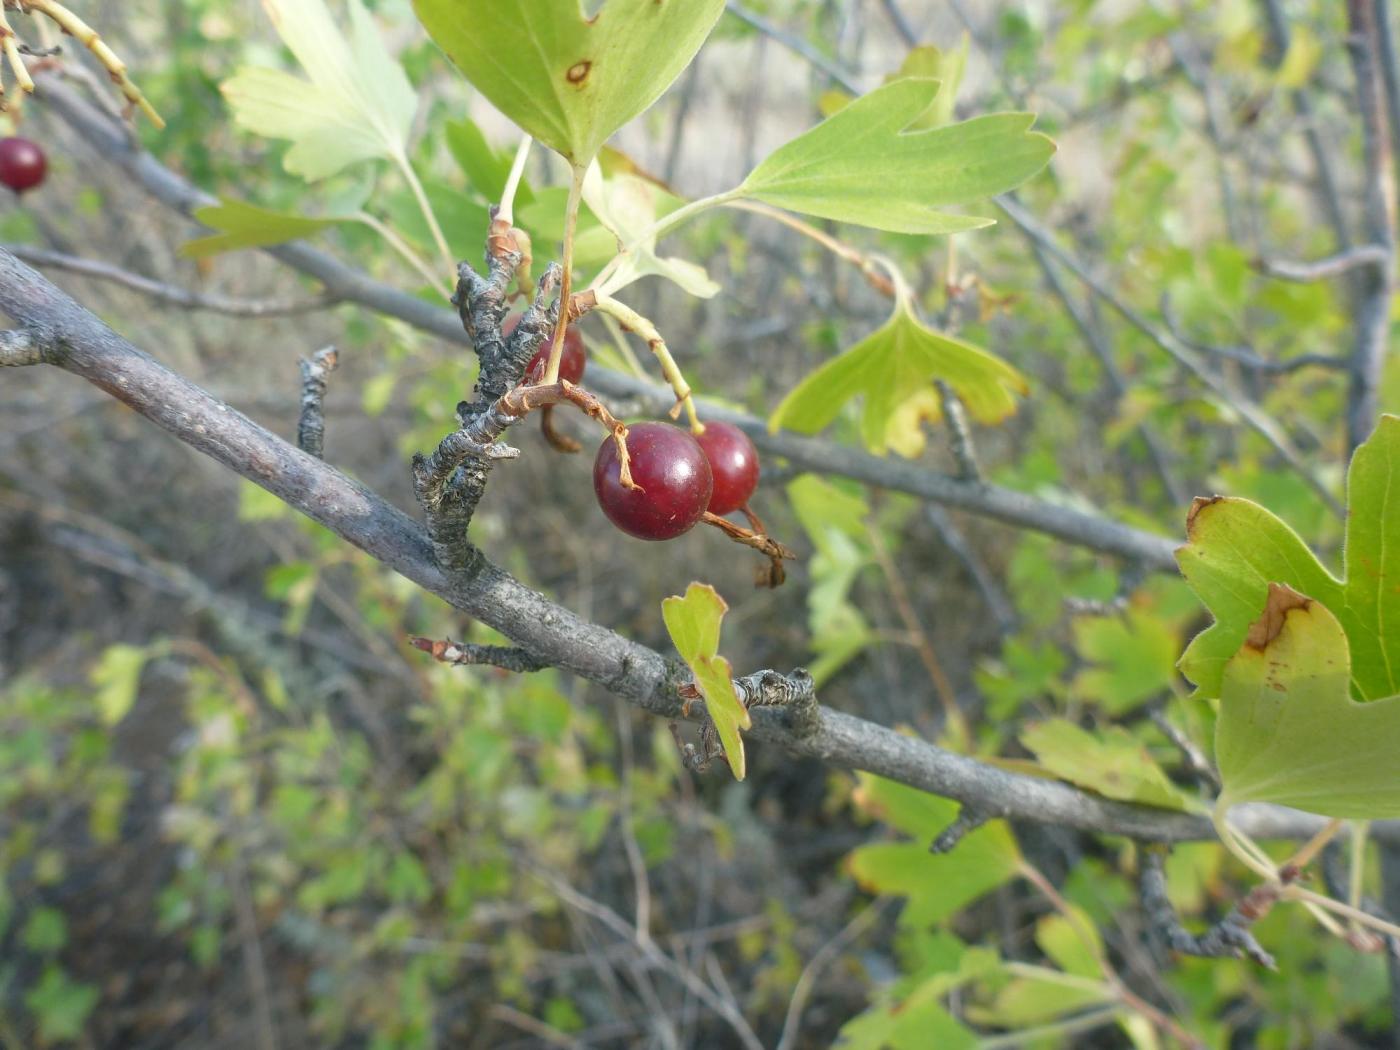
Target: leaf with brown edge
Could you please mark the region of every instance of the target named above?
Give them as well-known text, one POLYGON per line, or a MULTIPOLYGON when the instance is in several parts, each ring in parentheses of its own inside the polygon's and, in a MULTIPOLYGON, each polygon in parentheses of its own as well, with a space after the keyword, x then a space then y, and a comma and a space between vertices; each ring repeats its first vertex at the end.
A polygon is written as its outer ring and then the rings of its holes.
POLYGON ((1183 576, 1216 620, 1190 643, 1178 666, 1203 698, 1218 697, 1224 668, 1245 641, 1247 632, 1264 607, 1269 585, 1278 581, 1325 604, 1343 627, 1351 655, 1351 695, 1358 700, 1372 700, 1400 693, 1400 544, 1395 538, 1400 536, 1400 417, 1386 415, 1355 453, 1349 469, 1344 578, 1334 577, 1293 530, 1268 510, 1245 499, 1222 497, 1195 500, 1187 519, 1188 543, 1176 552, 1183 576))
POLYGON ((1400 695, 1359 703, 1349 693, 1352 671, 1347 636, 1340 622, 1323 603, 1281 584, 1269 584, 1263 609, 1247 631, 1245 641, 1224 668, 1215 749, 1223 785, 1218 805, 1222 808, 1248 801, 1274 802, 1330 817, 1357 819, 1400 817, 1400 781, 1395 761, 1400 752, 1400 695))

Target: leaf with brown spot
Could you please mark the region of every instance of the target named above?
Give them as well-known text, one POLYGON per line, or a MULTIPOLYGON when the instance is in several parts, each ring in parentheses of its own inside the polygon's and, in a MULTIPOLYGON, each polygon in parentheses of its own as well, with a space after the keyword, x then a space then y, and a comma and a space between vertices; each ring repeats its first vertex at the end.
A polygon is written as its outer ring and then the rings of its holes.
POLYGON ((614 132, 648 108, 688 65, 724 10, 724 0, 687 0, 683 3, 658 4, 653 0, 607 0, 593 18, 586 18, 578 0, 414 0, 414 10, 428 31, 475 88, 521 128, 580 167, 585 166, 614 132))
POLYGON ((1205 698, 1219 696, 1225 666, 1244 643, 1265 602, 1270 583, 1279 582, 1326 605, 1343 627, 1351 656, 1351 695, 1358 700, 1372 700, 1400 693, 1400 417, 1384 415, 1370 438, 1357 449, 1349 469, 1344 579, 1333 577, 1296 533, 1268 510, 1245 499, 1218 497, 1195 500, 1187 519, 1188 543, 1176 552, 1184 578, 1215 617, 1215 622, 1192 641, 1177 666, 1205 698))
POLYGON ((1347 635, 1338 619, 1321 603, 1280 584, 1270 584, 1261 616, 1248 628, 1249 639, 1228 662, 1223 674, 1214 750, 1224 786, 1218 803, 1222 808, 1248 801, 1276 802, 1333 818, 1380 819, 1400 816, 1400 777, 1396 771, 1400 750, 1400 695, 1358 704, 1348 693, 1352 674, 1347 635))

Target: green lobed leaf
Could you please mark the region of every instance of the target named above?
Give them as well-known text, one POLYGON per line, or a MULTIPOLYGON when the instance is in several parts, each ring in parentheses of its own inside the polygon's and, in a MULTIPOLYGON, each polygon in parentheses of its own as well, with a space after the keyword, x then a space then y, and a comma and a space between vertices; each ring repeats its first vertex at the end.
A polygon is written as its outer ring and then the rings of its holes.
POLYGON ((859 572, 873 563, 866 522, 870 507, 860 495, 813 475, 803 475, 789 484, 786 491, 794 511, 816 551, 808 566, 810 584, 807 597, 809 629, 814 657, 808 668, 818 687, 879 638, 849 596, 859 572))
POLYGON ((1369 439, 1356 450, 1349 469, 1344 582, 1332 576, 1295 532, 1269 511, 1247 500, 1223 497, 1195 500, 1187 519, 1188 543, 1176 552, 1182 574, 1216 620, 1191 642, 1178 665, 1204 698, 1219 697, 1224 666, 1235 656, 1264 603, 1271 583, 1283 583, 1325 605, 1343 626, 1351 654, 1351 695, 1361 701, 1400 694, 1400 629, 1400 572, 1400 488, 1400 417, 1385 415, 1369 439))
POLYGON ((861 772, 855 800, 862 810, 915 838, 910 843, 881 843, 860 847, 851 854, 847 863, 853 876, 870 891, 908 897, 900 922, 919 929, 943 920, 1017 874, 1022 866, 1019 851, 1007 825, 1002 821, 992 821, 966 835, 951 854, 932 854, 927 847, 958 815, 960 804, 880 777, 861 772))
POLYGON ((1330 817, 1361 819, 1400 817, 1400 779, 1396 775, 1396 756, 1400 754, 1400 695, 1361 703, 1351 699, 1349 684, 1355 680, 1343 624, 1321 603, 1282 584, 1270 584, 1262 615, 1252 624, 1242 645, 1226 666, 1222 679, 1215 749, 1223 785, 1219 806, 1224 807, 1246 801, 1271 801, 1330 817))
POLYGON ((1175 677, 1175 665, 1180 649, 1180 641, 1169 623, 1151 609, 1133 606, 1123 616, 1085 616, 1076 619, 1073 625, 1075 647, 1081 657, 1090 664, 1076 675, 1073 687, 1075 694, 1096 702, 1111 713, 1121 714, 1171 687, 1175 677))
POLYGON ((925 131, 911 129, 935 104, 940 82, 922 78, 901 78, 868 93, 770 154, 740 185, 738 194, 795 211, 895 232, 928 234, 956 232, 991 225, 992 219, 946 212, 944 207, 974 202, 1014 188, 1044 167, 1056 148, 1049 138, 1029 130, 1035 118, 1027 113, 996 113, 925 131))
POLYGON ((749 729, 752 723, 748 711, 739 700, 733 686, 731 665, 718 652, 722 618, 728 607, 712 586, 692 581, 684 597, 672 596, 662 601, 663 619, 673 644, 693 674, 695 682, 717 731, 727 759, 736 779, 743 780, 746 774, 745 754, 740 729, 749 729))
POLYGON ((687 66, 724 10, 724 0, 689 0, 661 3, 656 0, 609 0, 589 19, 578 0, 414 0, 413 8, 431 36, 466 77, 494 105, 521 128, 577 166, 586 165, 615 131, 649 107, 687 66))
POLYGON ((1179 810, 1191 808, 1191 799, 1173 785, 1142 744, 1124 729, 1113 725, 1094 734, 1066 719, 1053 719, 1027 727, 1020 735, 1021 742, 1036 755, 1040 764, 1056 776, 1110 798, 1179 810))
POLYGON ((402 68, 388 52, 361 0, 348 0, 350 31, 348 39, 338 28, 324 0, 262 0, 281 37, 308 76, 310 82, 280 70, 246 67, 221 86, 237 124, 259 135, 288 140, 293 144, 283 160, 287 170, 311 182, 325 178, 363 160, 403 156, 417 106, 416 95, 402 68))
POLYGON ((221 198, 221 204, 199 208, 193 217, 220 232, 187 242, 180 247, 180 254, 188 258, 203 258, 234 250, 279 244, 308 236, 346 219, 333 217, 313 218, 263 208, 228 198, 221 198))
POLYGON ((868 449, 881 455, 892 448, 906 456, 916 456, 924 446, 920 420, 941 418, 941 407, 931 382, 940 378, 952 387, 974 418, 984 424, 1000 423, 1017 409, 1014 396, 1028 391, 1026 379, 1011 365, 969 343, 935 331, 923 324, 903 301, 883 326, 809 375, 781 401, 768 422, 771 429, 786 428, 811 435, 829 425, 852 398, 862 396, 861 434, 868 449))

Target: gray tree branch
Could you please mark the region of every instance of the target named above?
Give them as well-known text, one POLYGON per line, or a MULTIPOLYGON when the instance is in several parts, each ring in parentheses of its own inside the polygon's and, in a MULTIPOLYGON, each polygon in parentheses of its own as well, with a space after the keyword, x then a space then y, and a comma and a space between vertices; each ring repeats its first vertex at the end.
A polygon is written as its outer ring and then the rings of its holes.
MULTIPOLYGON (((900 491, 1056 537, 1068 543, 1143 562, 1155 570, 1175 572, 1172 540, 1127 526, 1102 515, 1087 514, 994 485, 964 482, 905 461, 885 460, 851 448, 785 433, 770 434, 764 421, 701 400, 705 417, 732 421, 746 431, 763 452, 788 459, 795 466, 900 491)), ((186 214, 217 201, 191 185, 130 142, 119 127, 53 76, 38 77, 47 104, 101 155, 118 166, 160 201, 186 214)), ((290 267, 319 280, 328 292, 458 344, 470 343, 456 314, 378 281, 307 244, 297 242, 268 248, 267 252, 290 267)), ((610 398, 635 398, 668 411, 675 399, 670 389, 596 366, 589 369, 589 387, 610 398)))
MULTIPOLYGON (((583 619, 525 586, 482 556, 466 571, 446 572, 438 566, 423 527, 356 481, 263 428, 125 341, 104 323, 11 254, 0 249, 0 309, 22 327, 52 334, 52 348, 45 361, 99 387, 183 442, 267 490, 401 575, 497 630, 538 659, 594 681, 650 713, 674 719, 680 715, 679 685, 688 677, 682 667, 657 652, 583 619)), ((1213 838, 1207 818, 1104 799, 1061 783, 1010 772, 829 708, 817 708, 813 730, 792 726, 794 707, 754 707, 752 738, 843 768, 865 770, 963 803, 975 811, 1163 842, 1213 838)), ((1254 838, 1308 838, 1323 825, 1322 819, 1273 806, 1244 806, 1231 815, 1239 827, 1254 838)), ((1377 839, 1400 842, 1400 822, 1379 822, 1372 827, 1377 839)))

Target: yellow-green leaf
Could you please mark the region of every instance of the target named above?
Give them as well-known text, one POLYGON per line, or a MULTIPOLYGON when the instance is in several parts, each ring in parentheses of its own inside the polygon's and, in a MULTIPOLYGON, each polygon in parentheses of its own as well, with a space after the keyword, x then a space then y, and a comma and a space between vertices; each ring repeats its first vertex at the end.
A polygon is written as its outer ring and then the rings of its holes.
POLYGON ((738 194, 806 214, 898 232, 931 234, 973 229, 992 224, 991 219, 948 212, 942 209, 981 200, 1016 187, 1045 166, 1056 147, 1045 135, 1029 131, 1035 117, 1026 113, 998 113, 932 129, 913 129, 934 105, 940 82, 921 78, 902 78, 869 92, 768 156, 741 184, 738 194))
POLYGON ((673 595, 662 602, 663 618, 672 642, 691 671, 719 737, 732 772, 739 781, 746 776, 745 754, 740 730, 751 728, 751 718, 734 691, 730 663, 718 654, 722 618, 728 607, 711 585, 692 582, 683 597, 673 595))
POLYGON ((321 180, 365 159, 402 157, 416 110, 416 95, 404 72, 388 52, 361 0, 348 0, 351 36, 342 35, 323 0, 262 0, 281 37, 308 76, 309 81, 278 70, 246 67, 221 86, 238 124, 259 135, 289 140, 292 144, 283 161, 287 170, 310 181, 321 180))
POLYGON ((1107 797, 1177 810, 1190 808, 1192 800, 1172 784, 1141 743, 1120 727, 1114 726, 1092 733, 1065 719, 1054 719, 1027 727, 1020 735, 1021 742, 1035 754, 1041 766, 1058 777, 1107 797))
POLYGON ((687 66, 724 10, 724 0, 607 0, 593 17, 586 17, 579 0, 414 0, 414 9, 432 37, 467 78, 490 101, 517 125, 579 167, 586 165, 615 131, 649 107, 687 66))
POLYGON ((769 420, 771 429, 785 428, 811 434, 830 424, 849 400, 862 395, 861 434, 868 449, 881 455, 892 448, 907 456, 922 450, 921 419, 938 419, 942 412, 931 384, 940 378, 951 386, 975 419, 985 424, 997 424, 1016 411, 1015 395, 1028 392, 1027 380, 1011 365, 969 343, 940 333, 921 323, 907 303, 900 302, 886 324, 806 377, 779 405, 769 420))
POLYGON ((279 244, 308 236, 345 219, 337 217, 314 218, 271 210, 228 198, 221 198, 221 203, 200 208, 193 213, 195 218, 219 232, 187 242, 180 247, 180 255, 191 258, 202 258, 234 250, 279 244))
POLYGON ((109 726, 121 722, 132 706, 137 696, 140 678, 148 657, 148 649, 122 644, 108 646, 89 676, 95 689, 95 700, 102 719, 109 726))

